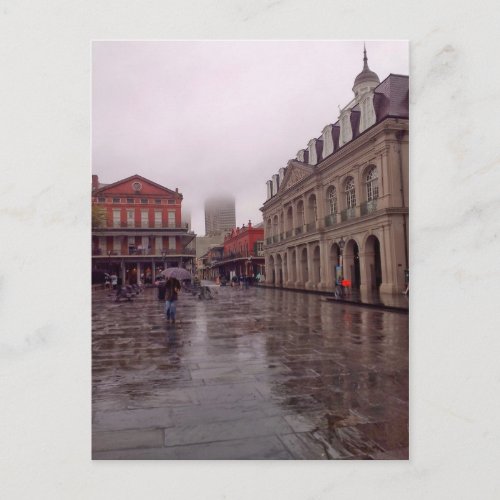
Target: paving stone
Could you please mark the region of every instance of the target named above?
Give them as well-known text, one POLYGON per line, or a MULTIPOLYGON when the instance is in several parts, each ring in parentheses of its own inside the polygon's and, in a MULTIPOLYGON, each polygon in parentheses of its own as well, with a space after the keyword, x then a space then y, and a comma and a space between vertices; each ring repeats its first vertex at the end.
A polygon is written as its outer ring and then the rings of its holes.
POLYGON ((173 425, 173 420, 171 416, 172 409, 168 408, 140 408, 140 409, 120 411, 105 411, 95 412, 92 419, 93 423, 93 429, 96 431, 111 431, 133 429, 143 429, 158 428, 162 429, 173 425))
POLYGON ((93 431, 92 438, 92 449, 96 451, 137 448, 149 448, 161 446, 164 434, 163 430, 135 430, 130 430, 110 432, 105 432, 93 431))
POLYGON ((318 295, 262 288, 239 290, 221 287, 214 300, 204 302, 189 294, 181 293, 178 308, 179 325, 165 323, 162 303, 156 299, 156 289, 147 289, 132 302, 114 303, 112 295, 96 290, 92 297, 92 356, 93 458, 101 459, 408 459, 408 315, 325 301, 318 295))
POLYGON ((165 445, 168 446, 230 440, 241 438, 268 436, 281 433, 291 433, 292 429, 282 417, 267 417, 263 418, 232 420, 221 422, 212 422, 191 426, 179 426, 167 429, 165 433, 165 445))
POLYGON ((118 450, 103 452, 93 452, 93 459, 106 460, 118 460, 122 459, 139 460, 261 460, 288 460, 294 458, 277 436, 268 436, 263 438, 242 439, 182 446, 142 449, 118 450))

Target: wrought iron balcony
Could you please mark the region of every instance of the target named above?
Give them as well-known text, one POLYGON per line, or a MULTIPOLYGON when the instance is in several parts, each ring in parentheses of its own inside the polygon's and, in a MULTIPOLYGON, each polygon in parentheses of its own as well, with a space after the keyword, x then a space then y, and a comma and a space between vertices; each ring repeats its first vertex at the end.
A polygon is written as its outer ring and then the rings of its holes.
POLYGON ((316 222, 314 221, 312 222, 307 223, 305 228, 306 230, 306 232, 311 232, 315 230, 316 228, 316 222))
POLYGON ((151 223, 139 223, 128 221, 130 222, 123 222, 113 222, 109 223, 105 222, 93 227, 93 229, 155 229, 165 229, 184 230, 188 229, 188 225, 184 224, 178 225, 174 223, 159 223, 155 222, 151 223))
POLYGON ((332 226, 336 224, 336 214, 334 213, 325 216, 325 226, 332 226))
POLYGON ((377 209, 377 201, 375 198, 374 200, 363 202, 361 205, 361 215, 366 215, 370 213, 375 212, 377 209))
POLYGON ((92 248, 92 255, 95 256, 109 257, 110 258, 118 256, 148 256, 158 258, 162 258, 166 256, 177 255, 187 255, 191 256, 196 254, 196 249, 190 249, 186 248, 179 250, 171 249, 161 250, 130 248, 124 252, 117 250, 107 251, 100 248, 92 248))
POLYGON ((346 221, 355 217, 355 207, 352 207, 341 211, 341 220, 342 222, 346 221))

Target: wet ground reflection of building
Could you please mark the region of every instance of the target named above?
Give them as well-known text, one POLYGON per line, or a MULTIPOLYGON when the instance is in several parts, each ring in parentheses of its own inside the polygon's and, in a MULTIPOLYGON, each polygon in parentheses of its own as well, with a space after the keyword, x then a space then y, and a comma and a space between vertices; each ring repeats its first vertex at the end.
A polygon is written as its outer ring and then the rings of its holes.
POLYGON ((147 290, 132 303, 114 304, 105 291, 95 292, 93 299, 93 458, 272 458, 303 459, 354 458, 408 458, 408 315, 328 302, 321 297, 305 293, 270 289, 235 289, 221 287, 213 300, 203 301, 189 294, 181 294, 178 307, 179 326, 165 324, 162 305, 151 290, 147 290))

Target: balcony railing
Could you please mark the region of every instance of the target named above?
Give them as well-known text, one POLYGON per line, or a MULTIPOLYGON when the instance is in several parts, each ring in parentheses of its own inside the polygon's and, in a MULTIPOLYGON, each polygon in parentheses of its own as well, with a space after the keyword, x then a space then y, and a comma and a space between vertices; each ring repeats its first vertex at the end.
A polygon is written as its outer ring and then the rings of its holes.
POLYGON ((310 232, 316 229, 316 222, 314 221, 315 222, 310 222, 306 224, 306 232, 310 232))
POLYGON ((124 252, 117 250, 107 251, 100 248, 94 248, 92 251, 92 255, 95 256, 112 257, 119 256, 141 256, 162 257, 172 255, 196 255, 196 249, 187 249, 187 248, 179 250, 171 249, 163 250, 159 250, 155 251, 151 249, 145 249, 131 248, 124 252))
POLYGON ((355 217, 355 207, 352 207, 341 211, 341 220, 342 222, 346 221, 355 217))
POLYGON ((155 222, 151 224, 147 224, 137 223, 129 221, 130 222, 117 222, 107 223, 101 224, 92 228, 93 229, 164 229, 181 230, 185 230, 189 228, 188 224, 184 224, 178 225, 170 223, 161 223, 155 222))
POLYGON ((325 216, 325 226, 332 226, 336 224, 336 214, 334 213, 325 216))
MULTIPOLYGON (((216 263, 223 264, 230 261, 234 261, 240 259, 247 260, 257 258, 263 258, 263 251, 261 250, 256 252, 252 252, 249 254, 245 253, 233 252, 222 255, 224 256, 216 263)), ((214 262, 212 259, 211 263, 214 264, 214 262)))
POLYGON ((375 212, 377 209, 377 200, 375 199, 376 200, 367 201, 362 203, 361 206, 361 215, 366 215, 370 213, 375 212))

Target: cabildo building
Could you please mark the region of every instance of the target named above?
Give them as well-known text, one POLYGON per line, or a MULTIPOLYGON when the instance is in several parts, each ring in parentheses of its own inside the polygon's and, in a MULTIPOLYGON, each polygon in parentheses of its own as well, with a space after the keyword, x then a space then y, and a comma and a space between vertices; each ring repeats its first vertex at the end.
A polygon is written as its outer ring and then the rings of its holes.
POLYGON ((369 69, 365 49, 363 70, 355 79, 353 88, 354 99, 341 110, 337 122, 325 126, 320 137, 311 139, 306 150, 299 150, 298 155, 267 182, 267 199, 262 208, 265 227, 264 251, 267 283, 282 287, 326 291, 333 291, 337 280, 341 277, 350 281, 361 293, 376 290, 382 293, 399 293, 405 289, 408 264, 408 186, 409 166, 408 139, 409 81, 407 76, 391 74, 381 82, 376 74, 369 69))

